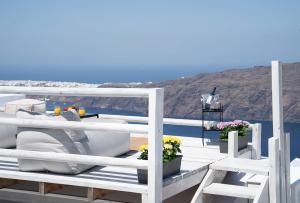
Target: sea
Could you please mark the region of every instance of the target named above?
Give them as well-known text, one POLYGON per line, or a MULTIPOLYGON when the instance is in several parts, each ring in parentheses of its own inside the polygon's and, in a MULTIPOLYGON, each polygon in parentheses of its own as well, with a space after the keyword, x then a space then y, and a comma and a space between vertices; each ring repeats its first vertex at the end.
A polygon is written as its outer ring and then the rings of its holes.
POLYGON ((66 67, 48 67, 42 66, 38 68, 36 67, 4 67, 0 65, 1 74, 0 79, 3 80, 26 80, 49 81, 54 81, 75 82, 99 84, 102 83, 118 83, 141 82, 158 82, 196 75, 200 73, 217 71, 221 69, 206 66, 201 68, 192 66, 185 66, 172 68, 167 66, 159 67, 143 67, 139 68, 123 67, 76 67, 72 68, 66 67), (14 74, 17 72, 19 74, 14 74))
MULTIPOLYGON (((290 133, 291 149, 291 160, 295 159, 300 157, 300 123, 294 123, 284 122, 284 131, 290 133)), ((164 125, 164 135, 173 135, 191 137, 202 137, 202 128, 200 127, 183 126, 169 125, 164 125)), ((272 128, 272 121, 255 121, 253 119, 250 123, 262 123, 262 155, 267 157, 268 153, 268 138, 273 137, 272 128)), ((85 107, 86 111, 91 114, 95 113, 101 114, 123 115, 138 116, 146 116, 144 114, 129 111, 109 109, 85 107)), ((212 139, 218 139, 220 133, 216 132, 205 132, 205 137, 212 139)), ((47 103, 47 110, 53 110, 54 106, 59 103, 52 104, 54 103, 47 103)), ((58 104, 62 107, 65 107, 73 104, 69 103, 58 104)), ((251 136, 248 136, 249 142, 251 141, 251 136)))

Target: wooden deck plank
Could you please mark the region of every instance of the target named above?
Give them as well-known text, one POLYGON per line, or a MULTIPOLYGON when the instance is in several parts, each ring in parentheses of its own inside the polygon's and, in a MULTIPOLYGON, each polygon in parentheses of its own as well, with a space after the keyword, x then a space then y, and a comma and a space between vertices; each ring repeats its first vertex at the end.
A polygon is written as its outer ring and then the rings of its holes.
POLYGON ((210 168, 216 170, 220 170, 236 172, 240 172, 251 173, 261 175, 268 175, 270 168, 269 163, 267 159, 261 160, 253 160, 238 158, 227 158, 222 160, 221 160, 210 165, 210 168))
POLYGON ((99 199, 112 192, 113 191, 100 189, 94 188, 88 188, 87 193, 87 197, 89 201, 93 201, 97 199, 99 199))
MULTIPOLYGON (((3 200, 11 201, 15 202, 32 203, 42 203, 40 202, 47 203, 54 203, 52 202, 59 203, 90 203, 91 201, 86 198, 71 196, 67 195, 53 194, 49 194, 43 195, 37 192, 27 191, 18 190, 12 189, 1 189, 0 192, 0 199, 3 200)), ((123 202, 107 200, 94 200, 93 203, 123 203, 123 202)))
POLYGON ((258 191, 258 189, 257 188, 241 186, 225 184, 216 183, 212 183, 212 184, 208 186, 203 189, 203 193, 208 194, 219 195, 224 196, 237 197, 249 199, 254 199, 258 191))
POLYGON ((39 182, 39 191, 40 193, 45 195, 45 194, 61 189, 65 186, 63 185, 57 184, 53 184, 49 183, 39 182))
POLYGON ((0 189, 3 188, 4 188, 14 185, 21 183, 23 181, 13 179, 1 178, 0 181, 0 189))

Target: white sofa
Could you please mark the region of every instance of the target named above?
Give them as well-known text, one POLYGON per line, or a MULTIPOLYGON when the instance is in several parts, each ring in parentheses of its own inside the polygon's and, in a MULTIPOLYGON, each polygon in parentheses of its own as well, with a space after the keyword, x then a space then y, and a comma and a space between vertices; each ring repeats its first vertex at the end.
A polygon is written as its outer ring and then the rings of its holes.
MULTIPOLYGON (((87 155, 116 156, 123 154, 129 151, 130 145, 130 134, 128 133, 101 131, 83 131, 48 129, 26 128, 19 128, 19 131, 17 139, 17 149, 37 151, 46 152, 65 153, 87 155)), ((94 166, 71 163, 62 163, 46 161, 30 160, 19 159, 19 168, 23 171, 48 171, 56 173, 69 174, 77 174, 94 166)), ((56 117, 46 117, 48 116, 22 111, 17 112, 17 117, 22 118, 45 119, 80 121, 79 117, 70 114, 71 111, 67 112, 68 115, 64 115, 56 117)), ((96 122, 125 123, 124 121, 118 120, 90 118, 82 121, 84 122, 96 122)))

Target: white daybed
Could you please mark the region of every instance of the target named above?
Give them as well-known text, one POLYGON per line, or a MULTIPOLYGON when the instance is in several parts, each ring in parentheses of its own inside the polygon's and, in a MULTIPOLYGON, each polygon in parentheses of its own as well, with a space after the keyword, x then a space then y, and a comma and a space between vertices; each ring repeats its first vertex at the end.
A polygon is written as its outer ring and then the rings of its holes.
MULTIPOLYGON (((46 152, 67 153, 71 154, 90 155, 113 156, 117 156, 125 153, 130 150, 130 134, 122 132, 98 131, 71 130, 30 128, 19 128, 19 131, 17 139, 17 149, 24 150, 46 152)), ((23 171, 49 171, 54 173, 73 174, 77 174, 94 166, 80 164, 56 162, 33 160, 23 159, 19 159, 19 168, 23 171)), ((22 111, 18 111, 16 115, 19 118, 50 120, 65 120, 82 122, 76 112, 68 111, 57 117, 51 117, 41 114, 22 111)), ((125 121, 109 119, 86 118, 83 122, 95 122, 126 123, 125 121)))

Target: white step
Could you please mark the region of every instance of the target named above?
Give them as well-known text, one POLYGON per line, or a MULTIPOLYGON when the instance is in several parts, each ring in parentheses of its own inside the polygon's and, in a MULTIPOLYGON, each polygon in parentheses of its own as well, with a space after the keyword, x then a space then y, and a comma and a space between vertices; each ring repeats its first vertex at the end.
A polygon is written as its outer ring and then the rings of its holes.
POLYGON ((208 194, 217 195, 234 197, 250 199, 254 199, 258 192, 258 189, 256 188, 243 186, 239 186, 226 184, 216 183, 212 183, 212 184, 204 188, 203 191, 204 194, 208 194))
POLYGON ((227 171, 238 172, 251 173, 259 175, 268 175, 270 167, 268 159, 260 160, 254 160, 238 158, 225 158, 210 165, 210 169, 227 171))

